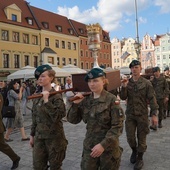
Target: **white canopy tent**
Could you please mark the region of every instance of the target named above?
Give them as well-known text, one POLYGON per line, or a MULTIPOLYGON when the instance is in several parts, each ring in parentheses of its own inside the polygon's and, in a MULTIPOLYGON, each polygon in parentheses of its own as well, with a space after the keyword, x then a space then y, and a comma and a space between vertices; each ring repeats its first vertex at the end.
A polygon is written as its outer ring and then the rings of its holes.
POLYGON ((87 73, 87 71, 78 67, 74 65, 69 64, 65 66, 64 65, 62 69, 63 69, 71 74, 83 73, 87 73))
POLYGON ((34 78, 34 74, 35 68, 31 66, 27 65, 28 66, 23 67, 19 70, 7 76, 7 80, 18 79, 27 79, 34 78))
MULTIPOLYGON (((34 75, 35 69, 37 69, 31 66, 28 65, 15 72, 7 76, 7 80, 20 79, 24 79, 24 80, 28 79, 35 78, 34 75)), ((51 66, 52 68, 53 69, 54 69, 56 73, 56 77, 66 77, 71 75, 71 73, 67 72, 67 71, 56 66, 52 64, 48 63, 45 63, 51 66)))
POLYGON ((54 71, 55 69, 56 75, 56 77, 67 77, 71 75, 70 73, 65 70, 58 67, 57 66, 50 63, 45 63, 51 66, 54 71))

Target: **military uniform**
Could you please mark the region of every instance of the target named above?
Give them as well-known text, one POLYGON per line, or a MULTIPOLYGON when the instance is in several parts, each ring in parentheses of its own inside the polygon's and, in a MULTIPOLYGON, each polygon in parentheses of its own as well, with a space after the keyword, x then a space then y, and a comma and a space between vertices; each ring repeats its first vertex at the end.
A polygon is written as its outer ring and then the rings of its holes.
MULTIPOLYGON (((66 148, 68 143, 65 136, 63 126, 63 124, 61 120, 65 115, 66 114, 65 107, 62 96, 61 94, 56 94, 49 97, 49 101, 46 103, 44 103, 43 98, 34 99, 33 101, 32 116, 32 121, 31 136, 34 136, 33 158, 33 162, 34 170, 46 170, 47 168, 47 161, 49 161, 51 170, 59 170, 61 169, 62 161, 64 160, 65 156, 66 148)), ((55 91, 53 88, 50 92, 55 91)))
MULTIPOLYGON (((87 124, 86 128, 87 130, 83 145, 83 151, 81 165, 81 170, 98 170, 99 166, 101 170, 118 170, 120 164, 122 149, 119 145, 119 137, 122 133, 123 128, 124 114, 122 109, 119 104, 115 96, 108 92, 103 90, 99 98, 94 99, 93 94, 84 98, 79 104, 73 103, 68 113, 67 120, 71 123, 76 124, 83 120, 87 124), (91 150, 95 145, 100 143, 104 149, 104 151, 100 157, 93 158, 90 156, 91 150)), ((87 82, 87 77, 85 79, 87 82)))
MULTIPOLYGON (((165 107, 165 112, 164 110, 165 114, 165 118, 166 116, 166 111, 167 113, 167 117, 170 117, 170 93, 169 95, 169 99, 167 103, 166 102, 164 109, 165 107)), ((170 75, 164 75, 165 78, 167 82, 169 87, 169 92, 170 90, 170 75)))
POLYGON ((19 157, 5 141, 4 138, 4 133, 5 129, 4 125, 2 121, 2 117, 1 112, 3 104, 3 98, 1 94, 0 95, 0 151, 7 155, 10 159, 14 162, 19 159, 20 159, 19 157))
POLYGON ((127 140, 129 144, 132 149, 137 147, 137 151, 141 153, 145 152, 147 148, 146 141, 146 136, 149 132, 148 108, 148 101, 150 102, 150 106, 152 111, 151 115, 157 112, 158 106, 156 102, 155 95, 153 88, 150 82, 151 81, 149 81, 142 77, 140 77, 136 83, 133 79, 134 78, 130 78, 127 87, 122 87, 120 94, 120 98, 123 100, 127 100, 127 106, 125 114, 126 114, 126 119, 125 123, 127 138, 127 140), (138 143, 136 140, 136 136, 135 131, 136 133, 136 127, 137 129, 138 143))
POLYGON ((159 116, 159 124, 158 128, 160 126, 161 128, 162 122, 161 124, 163 117, 164 104, 164 100, 167 96, 168 99, 169 95, 169 88, 168 84, 166 80, 163 76, 158 77, 160 78, 155 78, 151 81, 155 92, 156 94, 157 104, 158 102, 159 108, 159 113, 158 118, 159 116))

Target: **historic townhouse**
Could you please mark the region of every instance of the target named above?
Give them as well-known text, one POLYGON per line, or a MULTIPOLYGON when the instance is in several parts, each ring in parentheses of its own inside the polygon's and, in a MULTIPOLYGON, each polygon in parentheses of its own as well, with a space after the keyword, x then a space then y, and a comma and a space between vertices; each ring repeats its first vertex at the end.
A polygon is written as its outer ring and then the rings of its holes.
MULTIPOLYGON (((77 22, 73 20, 70 20, 66 17, 47 11, 31 6, 27 1, 21 0, 0 0, 0 60, 0 77, 5 76, 11 72, 13 72, 24 66, 29 65, 36 67, 39 65, 46 63, 51 63, 58 66, 62 67, 68 64, 73 64, 85 69, 89 69, 93 67, 93 62, 92 53, 88 50, 86 25, 82 23, 77 22)), ((101 39, 101 49, 98 54, 99 65, 102 65, 106 67, 111 67, 111 45, 109 35, 110 34, 102 30, 101 39)))
MULTIPOLYGON (((85 24, 75 21, 70 19, 69 21, 76 33, 79 38, 79 51, 80 67, 83 69, 91 69, 93 66, 94 61, 92 52, 88 50, 88 40, 86 26, 85 24)), ((100 37, 101 43, 101 48, 98 52, 98 62, 99 66, 104 66, 105 68, 107 67, 111 67, 111 44, 109 36, 109 34, 103 30, 102 29, 100 37)))
POLYGON ((40 52, 40 31, 33 16, 28 7, 26 2, 22 0, 16 0, 18 1, 10 0, 1 0, 0 3, 0 62, 0 67, 1 77, 4 71, 5 72, 12 72, 22 67, 27 65, 31 65, 36 67, 38 64, 40 52))

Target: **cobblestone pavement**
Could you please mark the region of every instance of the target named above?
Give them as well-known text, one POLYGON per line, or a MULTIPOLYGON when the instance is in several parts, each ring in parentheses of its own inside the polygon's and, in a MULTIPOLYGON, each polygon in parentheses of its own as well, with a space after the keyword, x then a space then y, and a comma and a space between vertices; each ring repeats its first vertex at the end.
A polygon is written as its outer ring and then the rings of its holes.
MULTIPOLYGON (((147 138, 147 142, 148 146, 146 153, 144 155, 144 165, 143 170, 170 170, 170 118, 166 118, 168 119, 163 120, 163 128, 159 129, 155 132, 151 131, 147 138)), ((82 122, 76 125, 73 125, 67 122, 63 122, 66 136, 69 142, 67 150, 67 154, 63 164, 62 170, 80 170, 80 165, 82 149, 82 145, 86 130, 85 128, 85 124, 82 122)), ((32 170, 32 150, 29 145, 27 141, 21 141, 21 136, 19 130, 13 130, 15 131, 11 134, 11 138, 15 140, 9 143, 9 144, 16 152, 21 158, 20 164, 18 170, 32 170)), ((133 165, 129 163, 129 158, 131 154, 131 150, 128 145, 126 139, 126 135, 124 131, 123 134, 120 138, 120 144, 124 150, 121 163, 120 170, 133 170, 133 165)), ((12 164, 11 160, 7 156, 0 152, 0 170, 9 170, 12 164)), ((26 133, 29 135, 30 131, 31 119, 31 114, 29 110, 26 116, 24 116, 26 133)), ((122 103, 123 108, 125 108, 123 101, 122 103)))

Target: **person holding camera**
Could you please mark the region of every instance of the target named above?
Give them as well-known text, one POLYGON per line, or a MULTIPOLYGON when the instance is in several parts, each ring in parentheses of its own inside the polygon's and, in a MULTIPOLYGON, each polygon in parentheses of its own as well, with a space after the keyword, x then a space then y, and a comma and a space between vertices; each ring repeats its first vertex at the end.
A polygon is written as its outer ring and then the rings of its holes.
POLYGON ((7 97, 9 102, 9 106, 14 106, 15 108, 16 115, 15 118, 7 118, 6 125, 7 130, 4 137, 6 142, 9 142, 14 141, 9 137, 14 128, 15 127, 20 129, 22 138, 21 141, 25 141, 30 139, 26 136, 24 127, 23 122, 24 122, 23 117, 21 113, 21 102, 23 90, 23 89, 22 85, 18 90, 18 83, 15 81, 11 81, 8 86, 8 88, 7 97))

